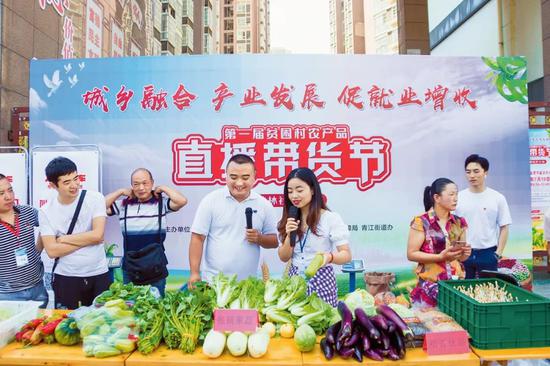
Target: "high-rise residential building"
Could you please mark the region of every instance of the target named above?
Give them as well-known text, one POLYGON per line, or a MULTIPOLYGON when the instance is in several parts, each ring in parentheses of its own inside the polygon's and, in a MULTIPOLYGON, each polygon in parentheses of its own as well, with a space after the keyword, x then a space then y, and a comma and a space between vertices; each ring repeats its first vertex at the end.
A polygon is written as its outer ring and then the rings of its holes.
POLYGON ((334 53, 361 54, 365 53, 365 38, 364 15, 364 7, 363 0, 330 0, 331 47, 334 53))
POLYGON ((219 47, 219 38, 218 34, 219 20, 219 0, 194 0, 194 54, 211 54, 218 53, 219 47))
POLYGON ((329 11, 330 33, 330 44, 331 50, 335 53, 340 54, 344 53, 344 48, 343 17, 342 6, 343 8, 343 0, 329 0, 329 11))
POLYGON ((219 36, 220 52, 225 54, 240 53, 268 53, 270 45, 269 36, 269 0, 220 0, 219 6, 220 10, 219 36))
MULTIPOLYGON (((60 0, 53 1, 36 0, 1 0, 0 5, 0 47, 1 51, 0 94, 0 145, 15 144, 26 144, 25 129, 20 126, 28 126, 28 113, 29 101, 29 72, 31 59, 115 57, 160 54, 160 31, 162 27, 161 11, 162 7, 160 0, 60 0)), ((179 23, 181 28, 181 17, 179 23)))
POLYGON ((364 0, 364 13, 365 35, 365 53, 370 54, 399 54, 398 31, 397 0, 364 0))
POLYGON ((193 11, 192 0, 161 0, 162 7, 161 14, 161 27, 160 31, 161 55, 179 55, 183 53, 187 54, 191 54, 193 49, 193 11))

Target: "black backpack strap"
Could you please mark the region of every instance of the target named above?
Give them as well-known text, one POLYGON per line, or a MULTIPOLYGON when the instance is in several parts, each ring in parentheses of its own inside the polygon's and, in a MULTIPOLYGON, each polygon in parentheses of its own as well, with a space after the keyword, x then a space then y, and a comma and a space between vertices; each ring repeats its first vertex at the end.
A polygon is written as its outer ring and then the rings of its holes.
MULTIPOLYGON (((66 234, 67 235, 71 235, 73 231, 77 221, 87 190, 82 190, 79 199, 74 213, 68 230, 66 234)), ((54 263, 52 270, 52 279, 53 281, 54 273, 59 261, 59 257, 56 257, 54 263)))
POLYGON ((164 250, 164 245, 162 241, 161 229, 162 227, 162 214, 163 198, 161 193, 159 193, 158 202, 158 229, 159 243, 163 248, 164 250))

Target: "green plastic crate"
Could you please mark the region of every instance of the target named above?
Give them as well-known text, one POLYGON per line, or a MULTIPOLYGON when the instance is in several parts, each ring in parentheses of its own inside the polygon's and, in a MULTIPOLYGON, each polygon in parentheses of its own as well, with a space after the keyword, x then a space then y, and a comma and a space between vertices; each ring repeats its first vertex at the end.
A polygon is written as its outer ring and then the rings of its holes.
POLYGON ((468 331, 472 339, 471 343, 475 347, 481 349, 495 349, 537 347, 550 347, 550 299, 537 295, 498 279, 477 279, 474 280, 439 281, 438 307, 453 318, 464 328, 468 331), (497 282, 500 288, 504 285, 506 289, 514 298, 518 298, 518 302, 506 303, 480 303, 455 289, 459 286, 467 287, 489 282, 497 282))

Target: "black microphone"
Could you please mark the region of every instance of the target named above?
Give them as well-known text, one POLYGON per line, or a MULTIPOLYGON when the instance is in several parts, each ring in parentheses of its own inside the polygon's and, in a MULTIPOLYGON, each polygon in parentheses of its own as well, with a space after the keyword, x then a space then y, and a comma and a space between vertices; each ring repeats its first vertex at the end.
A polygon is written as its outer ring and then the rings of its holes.
MULTIPOLYGON (((298 209, 296 206, 292 205, 289 209, 288 213, 288 217, 291 218, 298 219, 298 209)), ((290 233, 290 246, 295 248, 297 231, 295 230, 290 233)))
POLYGON ((252 220, 253 210, 251 207, 247 207, 245 210, 246 220, 246 225, 247 229, 252 229, 253 227, 252 220))

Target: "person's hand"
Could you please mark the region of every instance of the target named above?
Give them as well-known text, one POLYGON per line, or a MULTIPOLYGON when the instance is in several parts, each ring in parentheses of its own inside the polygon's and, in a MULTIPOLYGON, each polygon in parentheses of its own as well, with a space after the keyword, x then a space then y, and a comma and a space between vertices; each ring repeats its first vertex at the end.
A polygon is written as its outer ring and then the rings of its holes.
POLYGON ((127 196, 129 198, 133 198, 135 197, 132 188, 122 188, 120 191, 121 195, 127 196))
POLYGON ((201 278, 199 273, 191 273, 190 277, 188 281, 188 287, 190 290, 194 288, 194 284, 201 281, 201 278))
POLYGON ((155 198, 158 198, 160 194, 164 192, 164 190, 163 186, 158 186, 156 187, 155 187, 153 191, 153 196, 154 194, 155 198))
POLYGON ((462 255, 462 249, 458 247, 454 247, 452 246, 447 248, 440 253, 440 257, 445 261, 449 261, 458 260, 462 255))
POLYGON ((258 230, 254 229, 246 229, 246 240, 250 243, 252 243, 259 244, 260 240, 261 234, 258 230))
POLYGON ((468 259, 470 256, 472 252, 472 249, 470 245, 467 244, 461 247, 462 253, 461 258, 460 256, 460 261, 464 261, 468 259))
POLYGON ((316 254, 322 254, 324 259, 323 261, 323 265, 321 266, 324 266, 328 264, 332 263, 333 257, 332 253, 328 252, 319 252, 316 254))
POLYGON ((300 222, 300 220, 297 220, 293 218, 288 218, 287 221, 285 228, 287 236, 288 235, 290 235, 290 233, 297 230, 299 226, 300 222))

